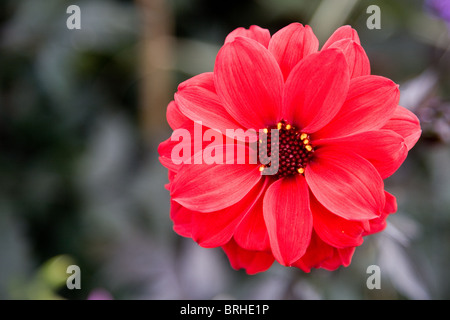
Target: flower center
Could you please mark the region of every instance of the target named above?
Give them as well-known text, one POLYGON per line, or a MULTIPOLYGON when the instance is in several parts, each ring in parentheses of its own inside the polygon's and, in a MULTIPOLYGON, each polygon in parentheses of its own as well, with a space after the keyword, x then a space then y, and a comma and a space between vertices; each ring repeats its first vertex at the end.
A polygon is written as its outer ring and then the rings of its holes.
POLYGON ((259 143, 259 158, 261 163, 260 170, 264 175, 272 175, 278 179, 282 177, 299 174, 304 174, 306 166, 309 161, 312 157, 314 152, 314 148, 311 144, 310 136, 306 133, 302 132, 284 120, 281 120, 276 127, 266 128, 263 130, 264 136, 260 136, 259 143), (278 143, 276 138, 271 135, 278 132, 278 143))

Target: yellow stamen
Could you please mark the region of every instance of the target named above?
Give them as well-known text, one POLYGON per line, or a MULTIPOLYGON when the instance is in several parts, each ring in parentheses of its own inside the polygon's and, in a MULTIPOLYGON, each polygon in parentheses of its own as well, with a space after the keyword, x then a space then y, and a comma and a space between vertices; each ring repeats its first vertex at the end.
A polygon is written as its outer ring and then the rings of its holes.
POLYGON ((312 151, 312 146, 310 145, 306 145, 305 148, 307 151, 312 151))
POLYGON ((268 133, 268 129, 266 128, 264 128, 263 131, 266 135, 268 133))
POLYGON ((301 140, 305 140, 306 139, 308 135, 306 133, 302 133, 300 137, 301 140))
POLYGON ((305 171, 305 169, 303 168, 298 168, 297 170, 299 174, 303 174, 305 171))
POLYGON ((265 168, 264 165, 262 165, 259 167, 259 171, 262 172, 264 169, 265 168))
POLYGON ((282 124, 280 121, 277 125, 277 129, 280 130, 281 130, 282 126, 282 124))
POLYGON ((287 130, 289 130, 293 127, 289 124, 287 124, 286 127, 287 130))
POLYGON ((303 142, 305 145, 309 144, 309 140, 308 139, 304 139, 303 142))

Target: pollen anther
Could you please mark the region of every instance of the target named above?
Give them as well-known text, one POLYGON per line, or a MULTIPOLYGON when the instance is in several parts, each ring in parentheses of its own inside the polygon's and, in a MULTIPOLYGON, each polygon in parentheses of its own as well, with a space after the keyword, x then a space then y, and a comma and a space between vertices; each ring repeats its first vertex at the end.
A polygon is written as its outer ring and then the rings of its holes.
POLYGON ((311 144, 311 140, 309 135, 300 131, 293 125, 283 119, 274 126, 265 128, 262 133, 267 135, 267 139, 259 138, 259 149, 260 163, 265 163, 259 167, 259 171, 264 175, 273 176, 278 179, 278 178, 290 176, 298 174, 304 174, 308 163, 313 157, 314 149, 311 144), (272 137, 272 132, 273 128, 278 130, 276 138, 272 137))

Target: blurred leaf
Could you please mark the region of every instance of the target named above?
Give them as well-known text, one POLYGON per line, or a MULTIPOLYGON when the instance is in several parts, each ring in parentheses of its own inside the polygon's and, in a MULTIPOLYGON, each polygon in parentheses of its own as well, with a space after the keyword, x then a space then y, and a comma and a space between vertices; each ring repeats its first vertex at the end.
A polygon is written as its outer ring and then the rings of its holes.
POLYGON ((37 273, 37 278, 48 286, 52 290, 56 291, 66 284, 66 280, 70 274, 67 274, 67 269, 69 266, 74 264, 74 259, 67 255, 60 255, 55 257, 54 257, 47 261, 45 263, 40 269, 38 275, 37 273))
POLYGON ((415 264, 408 256, 401 244, 386 236, 379 238, 380 257, 379 261, 382 274, 386 273, 390 280, 400 293, 410 299, 430 299, 430 295, 419 272, 414 268, 415 264))

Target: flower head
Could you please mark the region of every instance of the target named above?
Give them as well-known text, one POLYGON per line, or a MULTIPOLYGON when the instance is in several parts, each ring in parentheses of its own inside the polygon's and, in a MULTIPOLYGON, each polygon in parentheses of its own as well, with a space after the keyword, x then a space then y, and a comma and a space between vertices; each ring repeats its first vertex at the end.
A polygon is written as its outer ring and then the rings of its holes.
POLYGON ((294 22, 271 36, 268 30, 256 26, 236 29, 228 35, 217 56, 214 71, 196 76, 180 84, 174 99, 167 108, 167 119, 174 132, 171 138, 159 145, 160 162, 169 169, 169 182, 166 186, 171 195, 171 215, 176 233, 193 239, 202 247, 222 247, 235 269, 243 268, 250 274, 265 271, 276 261, 285 266, 294 266, 308 272, 313 268, 335 269, 349 264, 355 248, 362 244, 364 236, 381 231, 385 226, 387 216, 396 211, 396 198, 384 190, 384 180, 397 170, 421 134, 420 123, 414 114, 399 105, 399 87, 387 78, 370 74, 370 64, 356 31, 349 26, 344 26, 335 31, 319 51, 319 42, 310 27, 294 22))

